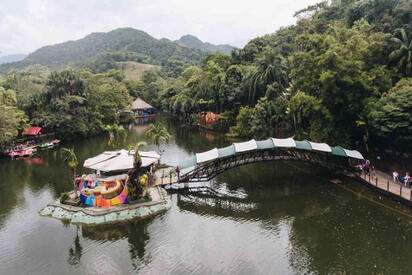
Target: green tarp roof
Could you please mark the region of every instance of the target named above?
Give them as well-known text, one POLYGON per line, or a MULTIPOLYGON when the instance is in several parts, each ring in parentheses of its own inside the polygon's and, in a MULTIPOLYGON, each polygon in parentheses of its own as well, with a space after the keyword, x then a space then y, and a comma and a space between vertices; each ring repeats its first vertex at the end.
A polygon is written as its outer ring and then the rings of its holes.
POLYGON ((358 151, 345 149, 339 146, 335 147, 331 147, 325 143, 321 143, 311 142, 306 140, 302 141, 296 141, 291 138, 283 139, 276 139, 273 138, 261 141, 256 141, 253 139, 249 141, 240 143, 236 143, 226 147, 218 149, 213 149, 193 156, 183 161, 178 165, 179 169, 183 169, 195 166, 200 163, 207 162, 231 156, 248 151, 272 149, 277 147, 282 148, 295 148, 303 150, 323 152, 330 152, 334 155, 359 159, 363 159, 363 156, 358 151))
POLYGON ((218 154, 219 158, 223 158, 229 156, 235 155, 236 151, 235 153, 235 148, 233 144, 231 145, 223 148, 219 148, 218 150, 218 154))
POLYGON ((344 150, 343 148, 338 146, 339 147, 334 147, 330 148, 332 149, 332 152, 330 152, 334 155, 345 157, 347 157, 347 155, 344 150))
POLYGON ((296 141, 295 139, 296 147, 296 148, 306 150, 312 151, 312 148, 309 142, 307 141, 296 141))
POLYGON ((178 168, 181 169, 183 169, 195 166, 197 162, 197 159, 195 155, 193 156, 183 160, 182 162, 178 164, 178 168))
POLYGON ((275 148, 273 141, 271 139, 267 139, 267 140, 260 141, 256 141, 258 149, 262 150, 267 149, 271 149, 275 148))

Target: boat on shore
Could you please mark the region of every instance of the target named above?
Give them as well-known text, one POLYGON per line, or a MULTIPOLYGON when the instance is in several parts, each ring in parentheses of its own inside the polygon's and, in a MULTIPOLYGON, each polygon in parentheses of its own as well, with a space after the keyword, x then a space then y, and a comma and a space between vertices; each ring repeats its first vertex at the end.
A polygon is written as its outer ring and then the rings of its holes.
POLYGON ((13 151, 8 153, 8 156, 13 159, 15 158, 24 157, 32 157, 37 151, 38 150, 34 147, 30 147, 17 151, 13 151))

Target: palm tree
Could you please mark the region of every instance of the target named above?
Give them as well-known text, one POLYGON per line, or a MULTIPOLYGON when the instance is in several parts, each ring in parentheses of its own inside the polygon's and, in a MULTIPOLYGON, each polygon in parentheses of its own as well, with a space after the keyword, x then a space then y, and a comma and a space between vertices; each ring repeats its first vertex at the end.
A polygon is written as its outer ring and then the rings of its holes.
POLYGON ((127 133, 127 132, 123 127, 119 127, 115 122, 113 125, 108 125, 107 124, 106 129, 109 133, 109 136, 108 145, 112 147, 113 148, 119 147, 120 145, 126 141, 127 133))
POLYGON ((7 90, 2 87, 0 87, 0 104, 8 105, 11 106, 16 104, 17 102, 16 94, 14 90, 9 89, 7 90))
POLYGON ((249 91, 249 103, 255 103, 258 98, 262 96, 265 91, 267 86, 276 82, 278 85, 272 85, 272 88, 276 86, 280 91, 286 88, 287 84, 287 67, 285 63, 285 59, 278 53, 271 49, 265 52, 264 55, 257 60, 257 67, 249 73, 246 79, 246 84, 249 91))
POLYGON ((76 167, 78 166, 78 162, 77 157, 75 153, 74 148, 62 148, 61 151, 62 156, 63 154, 64 161, 69 168, 72 169, 73 173, 73 182, 75 197, 77 197, 77 191, 75 179, 76 177, 76 167))
POLYGON ((132 199, 137 199, 142 195, 143 191, 141 187, 139 182, 140 178, 140 170, 142 163, 141 158, 139 154, 139 148, 143 146, 147 147, 147 143, 143 141, 141 141, 136 144, 129 147, 129 155, 133 149, 134 151, 134 162, 133 164, 134 168, 130 170, 128 174, 129 176, 129 182, 128 180, 129 188, 129 193, 130 191, 132 199))
POLYGON ((148 146, 147 142, 141 141, 134 145, 130 145, 129 148, 129 155, 133 149, 134 151, 134 168, 136 169, 140 168, 141 164, 141 159, 139 153, 139 148, 142 147, 146 147, 148 146))
POLYGON ((404 29, 399 30, 401 38, 400 39, 395 37, 391 39, 398 45, 398 49, 395 50, 389 55, 390 59, 397 62, 398 71, 402 73, 406 76, 411 76, 412 74, 412 39, 410 42, 409 40, 406 33, 404 29))
POLYGON ((145 133, 146 137, 150 138, 156 145, 158 149, 159 154, 161 155, 162 153, 160 150, 160 145, 162 142, 169 143, 171 136, 164 125, 161 123, 157 122, 157 123, 149 125, 148 129, 145 133))

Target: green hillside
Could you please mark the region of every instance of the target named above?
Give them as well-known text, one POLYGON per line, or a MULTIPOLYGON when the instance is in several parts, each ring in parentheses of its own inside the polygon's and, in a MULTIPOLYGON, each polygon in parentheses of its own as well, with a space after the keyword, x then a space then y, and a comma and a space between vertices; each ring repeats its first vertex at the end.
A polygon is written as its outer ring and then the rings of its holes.
POLYGON ((206 42, 202 42, 201 40, 196 37, 192 35, 185 35, 180 38, 181 39, 174 41, 182 45, 192 48, 197 49, 208 52, 218 52, 225 53, 230 55, 232 51, 232 50, 237 49, 236 48, 230 45, 224 44, 216 45, 206 42))
POLYGON ((119 62, 117 63, 118 69, 120 69, 124 74, 126 79, 131 80, 141 80, 144 71, 151 70, 156 70, 156 71, 160 70, 160 66, 155 65, 147 64, 131 61, 127 61, 123 62, 119 62))
POLYGON ((50 68, 59 69, 68 66, 66 65, 91 67, 93 69, 99 68, 100 72, 102 64, 110 69, 115 67, 113 62, 124 61, 134 61, 162 65, 166 64, 168 60, 173 59, 180 60, 189 64, 199 64, 200 60, 207 54, 203 51, 187 47, 175 42, 165 39, 157 39, 142 31, 131 28, 121 28, 105 33, 93 33, 81 39, 43 47, 37 50, 26 57, 24 61, 8 64, 5 66, 0 66, 0 71, 4 72, 11 68, 20 68, 30 64, 40 64, 50 68))

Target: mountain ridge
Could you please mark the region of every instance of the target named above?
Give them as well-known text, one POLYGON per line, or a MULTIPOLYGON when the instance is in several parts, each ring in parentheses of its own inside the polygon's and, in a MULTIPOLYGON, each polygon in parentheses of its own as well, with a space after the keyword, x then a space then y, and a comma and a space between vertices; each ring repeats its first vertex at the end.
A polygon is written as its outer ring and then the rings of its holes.
POLYGON ((193 35, 189 34, 185 34, 187 35, 183 35, 180 39, 174 41, 188 47, 194 48, 205 51, 210 52, 220 52, 225 53, 230 55, 232 51, 233 50, 237 48, 233 46, 228 44, 220 44, 216 45, 208 42, 204 42, 197 37, 193 35))
POLYGON ((23 60, 27 55, 28 54, 12 54, 8 55, 0 56, 0 64, 15 62, 23 60))
POLYGON ((165 38, 157 39, 142 30, 127 27, 112 30, 108 32, 93 32, 80 39, 67 41, 51 45, 47 45, 40 48, 31 53, 21 61, 0 65, 0 72, 4 72, 12 68, 21 68, 30 64, 40 64, 53 69, 59 69, 69 66, 84 66, 94 69, 102 64, 106 64, 100 68, 109 69, 114 67, 113 62, 124 61, 133 61, 157 65, 165 65, 170 60, 178 60, 193 65, 199 64, 202 58, 206 56, 208 53, 217 51, 229 54, 234 47, 227 45, 214 45, 210 43, 204 42, 192 35, 184 35, 181 39, 174 41, 165 38))

